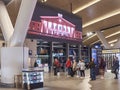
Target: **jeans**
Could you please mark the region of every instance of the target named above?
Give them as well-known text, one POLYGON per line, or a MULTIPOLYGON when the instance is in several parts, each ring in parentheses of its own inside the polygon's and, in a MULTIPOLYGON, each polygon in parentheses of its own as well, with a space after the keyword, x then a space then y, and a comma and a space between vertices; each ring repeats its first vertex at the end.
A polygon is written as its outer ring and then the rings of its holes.
POLYGON ((90 71, 90 76, 91 80, 96 80, 96 77, 95 68, 91 68, 90 71))
POLYGON ((71 73, 71 67, 68 67, 68 75, 72 74, 71 73))

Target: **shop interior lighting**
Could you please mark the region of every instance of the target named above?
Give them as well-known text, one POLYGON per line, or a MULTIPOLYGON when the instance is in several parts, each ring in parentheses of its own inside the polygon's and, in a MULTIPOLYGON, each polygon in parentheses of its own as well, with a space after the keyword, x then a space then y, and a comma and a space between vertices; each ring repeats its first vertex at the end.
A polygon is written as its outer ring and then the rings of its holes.
POLYGON ((118 10, 115 10, 102 16, 91 21, 84 24, 83 23, 83 28, 87 27, 87 26, 91 25, 100 21, 111 17, 116 15, 120 14, 120 9, 116 9, 118 10))
POLYGON ((89 2, 86 4, 82 6, 77 8, 78 9, 73 10, 72 13, 75 14, 79 12, 88 7, 102 0, 91 0, 93 1, 89 2))

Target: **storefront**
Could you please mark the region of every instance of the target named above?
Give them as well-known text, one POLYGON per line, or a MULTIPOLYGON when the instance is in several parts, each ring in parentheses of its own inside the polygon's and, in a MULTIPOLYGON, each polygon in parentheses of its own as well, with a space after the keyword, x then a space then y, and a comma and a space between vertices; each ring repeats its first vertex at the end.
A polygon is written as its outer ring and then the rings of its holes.
MULTIPOLYGON (((102 50, 102 55, 104 59, 106 61, 107 68, 108 70, 111 70, 111 67, 113 66, 113 61, 114 61, 115 57, 118 57, 118 59, 120 60, 120 49, 102 50)), ((119 62, 120 62, 120 61, 119 62)))
MULTIPOLYGON (((38 63, 45 64, 46 64, 47 62, 48 66, 52 66, 53 61, 56 56, 61 62, 62 58, 64 60, 66 60, 68 56, 69 57, 72 59, 76 59, 78 61, 79 58, 81 58, 81 54, 82 36, 82 22, 81 18, 76 16, 71 13, 68 13, 64 11, 52 8, 53 7, 43 5, 43 4, 38 3, 36 6, 31 23, 30 24, 27 37, 28 38, 32 40, 36 40, 37 42, 37 46, 36 55, 35 57, 38 61, 38 63)), ((30 52, 33 52, 31 49, 30 52)), ((31 53, 30 53, 31 55, 33 54, 31 53)))

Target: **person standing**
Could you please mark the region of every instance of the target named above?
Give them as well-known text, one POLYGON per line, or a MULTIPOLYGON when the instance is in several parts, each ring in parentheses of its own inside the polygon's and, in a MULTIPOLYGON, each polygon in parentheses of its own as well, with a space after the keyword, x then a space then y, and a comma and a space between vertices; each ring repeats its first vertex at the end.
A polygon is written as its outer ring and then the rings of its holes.
POLYGON ((65 70, 65 61, 62 57, 61 59, 61 68, 64 73, 65 70))
POLYGON ((71 68, 72 64, 70 58, 67 58, 66 64, 67 72, 68 70, 68 74, 69 76, 71 72, 71 68))
POLYGON ((104 75, 106 66, 106 63, 102 57, 99 64, 99 69, 101 77, 101 79, 104 79, 104 75))
POLYGON ((79 62, 80 69, 80 73, 81 77, 85 77, 85 65, 84 60, 81 60, 80 64, 79 62))
POLYGON ((90 76, 91 80, 96 80, 96 79, 95 66, 94 59, 92 58, 89 64, 90 72, 90 76))
POLYGON ((53 64, 54 70, 54 75, 56 76, 59 71, 60 65, 59 61, 56 57, 53 64))
POLYGON ((113 64, 113 67, 115 71, 114 70, 115 78, 113 79, 118 79, 119 67, 119 62, 118 57, 115 57, 113 64))
POLYGON ((37 61, 34 62, 34 67, 38 67, 37 61))
POLYGON ((76 69, 77 64, 76 60, 73 60, 72 68, 74 72, 76 69))

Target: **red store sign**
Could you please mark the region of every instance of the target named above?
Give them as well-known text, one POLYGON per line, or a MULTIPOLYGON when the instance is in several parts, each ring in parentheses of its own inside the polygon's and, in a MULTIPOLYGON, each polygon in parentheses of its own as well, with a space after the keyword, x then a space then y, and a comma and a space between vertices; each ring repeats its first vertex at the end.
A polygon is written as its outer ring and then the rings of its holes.
POLYGON ((71 40, 81 41, 82 37, 82 32, 75 30, 75 25, 70 22, 59 16, 41 16, 40 19, 41 17, 41 22, 31 21, 30 24, 28 34, 32 34, 44 36, 57 38, 71 40))

